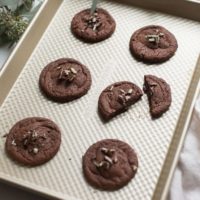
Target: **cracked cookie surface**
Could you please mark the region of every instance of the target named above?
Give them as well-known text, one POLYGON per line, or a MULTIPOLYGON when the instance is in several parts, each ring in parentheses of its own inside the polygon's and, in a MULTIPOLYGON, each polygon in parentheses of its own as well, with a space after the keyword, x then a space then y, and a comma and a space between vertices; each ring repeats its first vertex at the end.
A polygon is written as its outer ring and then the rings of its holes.
POLYGON ((160 63, 165 61, 171 58, 175 53, 178 47, 177 41, 174 35, 166 29, 164 27, 155 25, 149 25, 151 26, 146 26, 134 32, 130 40, 130 50, 133 56, 139 60, 148 63, 160 63))
POLYGON ((154 118, 158 118, 159 117, 165 112, 168 110, 171 104, 171 90, 169 84, 166 83, 166 81, 153 75, 145 75, 144 78, 144 92, 147 94, 149 102, 151 116, 154 118))
POLYGON ((120 188, 126 185, 135 175, 137 171, 138 167, 138 159, 136 154, 132 147, 126 143, 122 141, 114 139, 105 139, 98 142, 90 146, 83 157, 83 172, 87 181, 93 186, 105 190, 115 190, 120 188))
POLYGON ((108 120, 121 113, 126 111, 128 108, 139 100, 143 94, 141 89, 138 86, 131 82, 125 81, 121 81, 123 82, 117 82, 109 86, 103 90, 99 97, 98 106, 99 113, 104 120, 108 120))
POLYGON ((99 42, 108 38, 112 35, 115 29, 116 25, 115 21, 111 15, 105 10, 100 8, 99 8, 93 13, 95 14, 90 14, 90 9, 87 9, 80 12, 76 14, 72 20, 71 25, 71 30, 74 35, 78 38, 86 42, 92 43, 99 42))
POLYGON ((89 71, 88 68, 79 62, 73 59, 67 58, 62 58, 48 64, 42 71, 40 75, 39 84, 40 87, 42 92, 49 98, 55 101, 60 102, 67 102, 79 98, 87 93, 90 88, 91 84, 91 76, 89 71))
POLYGON ((33 166, 40 165, 48 161, 55 156, 59 149, 61 141, 61 134, 59 129, 57 125, 52 121, 48 119, 39 117, 32 117, 30 118, 26 118, 18 122, 12 127, 7 136, 5 146, 7 154, 14 160, 22 164, 33 166))

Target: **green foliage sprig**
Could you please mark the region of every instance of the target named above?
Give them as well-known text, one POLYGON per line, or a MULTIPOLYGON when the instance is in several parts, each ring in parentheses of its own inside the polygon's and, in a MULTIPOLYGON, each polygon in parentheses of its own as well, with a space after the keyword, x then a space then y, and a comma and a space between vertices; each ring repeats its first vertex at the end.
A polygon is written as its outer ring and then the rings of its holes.
POLYGON ((23 11, 27 11, 31 9, 32 5, 32 4, 34 0, 22 0, 20 4, 21 5, 17 5, 15 10, 11 10, 7 5, 1 5, 0 8, 0 44, 7 42, 11 42, 11 44, 12 44, 19 40, 19 39, 26 29, 28 25, 29 19, 22 16, 21 14, 23 11))
POLYGON ((25 30, 28 25, 28 21, 24 19, 19 15, 20 16, 16 16, 14 12, 7 8, 9 7, 6 6, 0 6, 0 30, 1 36, 4 40, 14 42, 18 40, 25 30))

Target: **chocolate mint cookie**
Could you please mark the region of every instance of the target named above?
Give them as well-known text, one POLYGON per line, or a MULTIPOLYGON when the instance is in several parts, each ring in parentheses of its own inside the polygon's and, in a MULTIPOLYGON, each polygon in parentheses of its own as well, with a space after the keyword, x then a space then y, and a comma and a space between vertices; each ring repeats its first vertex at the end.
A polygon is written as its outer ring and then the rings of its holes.
POLYGON ((90 13, 90 9, 87 9, 82 11, 75 15, 71 23, 71 30, 74 35, 78 38, 81 39, 86 42, 90 42, 93 43, 98 42, 104 40, 108 38, 112 35, 114 31, 116 26, 115 21, 112 17, 106 10, 99 8, 92 14, 90 13))
POLYGON ((142 92, 140 88, 136 85, 130 82, 126 81, 121 81, 123 82, 118 82, 111 85, 107 87, 107 88, 103 90, 99 98, 98 104, 98 108, 100 113, 104 120, 108 120, 117 115, 127 110, 127 108, 136 102, 141 98, 142 94, 142 92))
POLYGON ((7 137, 5 147, 8 154, 11 158, 20 163, 27 165, 34 166, 42 164, 50 160, 58 151, 60 146, 61 140, 61 134, 59 129, 55 123, 48 119, 44 118, 36 117, 27 118, 20 121, 15 124, 11 129, 7 137))
POLYGON ((96 187, 100 189, 109 190, 115 190, 120 188, 126 185, 135 175, 137 171, 138 165, 138 161, 137 156, 133 149, 126 143, 119 140, 111 139, 106 139, 98 142, 89 147, 89 148, 83 157, 83 171, 86 179, 91 185, 96 187))
POLYGON ((62 102, 67 102, 78 98, 86 94, 89 89, 91 85, 91 76, 89 70, 84 65, 74 59, 62 58, 48 64, 42 71, 40 75, 39 84, 41 89, 48 98, 50 98, 55 101, 62 102))
POLYGON ((146 26, 136 31, 132 36, 130 40, 130 49, 133 55, 134 56, 138 59, 145 62, 150 63, 160 63, 165 61, 172 57, 177 49, 178 45, 176 39, 172 33, 171 33, 163 27, 162 26, 150 25, 151 26, 146 26))
POLYGON ((145 75, 144 78, 144 92, 147 94, 149 102, 151 116, 155 118, 157 117, 160 117, 162 114, 168 110, 171 104, 171 93, 170 86, 162 79, 152 75, 145 75))

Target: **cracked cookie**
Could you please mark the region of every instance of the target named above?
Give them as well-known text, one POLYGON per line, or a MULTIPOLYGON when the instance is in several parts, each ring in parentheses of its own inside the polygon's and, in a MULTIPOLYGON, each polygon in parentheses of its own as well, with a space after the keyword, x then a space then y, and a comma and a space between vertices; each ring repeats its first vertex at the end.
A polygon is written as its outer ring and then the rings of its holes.
POLYGON ((9 132, 6 139, 5 148, 8 155, 14 160, 22 164, 31 166, 35 166, 40 165, 48 161, 53 158, 58 151, 60 146, 61 140, 61 135, 60 131, 58 127, 54 122, 50 120, 45 118, 35 117, 26 118, 18 122, 13 126, 9 132))
POLYGON ((60 102, 67 102, 79 98, 87 93, 91 85, 91 76, 89 71, 86 66, 85 66, 79 62, 73 59, 66 58, 62 58, 48 64, 42 71, 40 75, 39 84, 40 87, 43 93, 49 98, 55 101, 60 102))
POLYGON ((166 81, 153 75, 145 75, 144 78, 144 92, 147 94, 149 102, 151 116, 154 118, 158 118, 159 117, 165 112, 168 110, 171 104, 171 91, 170 87, 166 82, 166 81))
POLYGON ((98 142, 89 147, 84 156, 82 161, 83 165, 83 172, 86 179, 91 185, 100 189, 107 190, 116 190, 126 185, 135 175, 137 171, 138 167, 138 159, 136 154, 132 147, 126 143, 122 141, 114 139, 105 139, 98 142))
POLYGON ((71 30, 74 35, 78 38, 86 42, 95 43, 95 42, 99 42, 108 38, 112 35, 115 29, 116 25, 115 21, 112 17, 106 10, 99 8, 95 10, 94 14, 91 14, 89 9, 84 10, 75 15, 71 23, 71 30))
POLYGON ((102 92, 99 97, 98 105, 98 109, 100 114, 104 120, 108 120, 121 113, 127 110, 128 108, 139 100, 143 94, 141 89, 138 86, 133 83, 127 81, 123 81, 121 82, 117 82, 109 86, 105 89, 102 92))
POLYGON ((162 26, 150 25, 151 26, 146 26, 134 32, 130 40, 130 50, 133 56, 139 60, 140 60, 147 63, 160 63, 165 61, 169 59, 173 56, 176 51, 178 47, 177 41, 175 37, 175 36, 162 26))

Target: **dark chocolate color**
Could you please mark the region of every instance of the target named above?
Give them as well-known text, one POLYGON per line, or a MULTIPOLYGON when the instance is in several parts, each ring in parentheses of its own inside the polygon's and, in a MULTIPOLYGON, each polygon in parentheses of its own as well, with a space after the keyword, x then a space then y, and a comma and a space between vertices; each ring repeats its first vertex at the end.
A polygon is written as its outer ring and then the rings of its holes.
POLYGON ((171 91, 170 87, 166 82, 166 81, 153 75, 145 75, 144 78, 144 92, 147 94, 149 102, 151 116, 154 118, 160 117, 162 114, 168 110, 171 104, 171 91))
POLYGON ((5 146, 7 154, 14 160, 19 162, 19 163, 27 165, 32 166, 40 165, 48 161, 55 156, 59 149, 61 141, 61 135, 60 131, 58 127, 54 122, 50 120, 45 118, 35 117, 27 118, 17 122, 12 128, 7 136, 5 146))
POLYGON ((89 71, 86 66, 85 66, 79 62, 73 59, 66 58, 62 58, 48 64, 42 71, 40 75, 39 84, 41 89, 46 96, 51 99, 58 102, 67 102, 79 98, 87 93, 91 85, 91 76, 89 71), (73 72, 75 69, 75 75, 73 72), (67 75, 66 72, 70 74, 67 75), (71 71, 72 69, 73 67, 73 71, 71 71))
POLYGON ((108 120, 117 115, 127 110, 128 108, 139 100, 143 94, 141 89, 136 85, 133 83, 127 81, 123 81, 121 82, 117 82, 109 86, 105 89, 104 89, 100 95, 98 103, 98 109, 100 114, 103 118, 104 120, 108 120))
POLYGON ((137 171, 138 167, 138 161, 137 156, 134 150, 126 143, 122 141, 114 139, 105 139, 98 142, 90 146, 83 157, 83 172, 86 179, 91 185, 100 189, 107 190, 115 190, 120 188, 126 185, 135 175, 137 171))
POLYGON ((93 43, 98 42, 104 40, 108 38, 112 35, 114 31, 116 26, 115 21, 112 17, 106 10, 99 8, 98 8, 92 16, 90 13, 90 9, 87 9, 80 12, 76 14, 72 20, 71 25, 71 30, 74 35, 85 42, 93 43))
POLYGON ((166 29, 164 27, 155 25, 149 25, 151 26, 146 26, 134 32, 130 40, 130 50, 133 56, 139 60, 148 63, 160 63, 165 61, 172 57, 176 51, 178 47, 178 45, 175 36, 166 29), (159 36, 158 40, 151 38, 152 34, 155 38, 155 36, 159 36))

